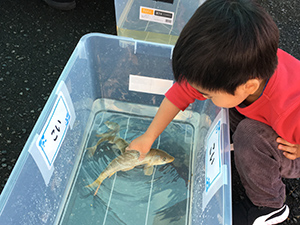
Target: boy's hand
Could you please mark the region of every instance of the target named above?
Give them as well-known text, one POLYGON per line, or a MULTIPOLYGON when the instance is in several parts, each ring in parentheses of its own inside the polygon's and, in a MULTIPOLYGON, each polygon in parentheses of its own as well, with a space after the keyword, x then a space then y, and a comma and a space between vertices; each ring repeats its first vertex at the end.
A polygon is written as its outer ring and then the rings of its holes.
POLYGON ((135 150, 140 152, 139 160, 142 161, 150 150, 150 149, 152 145, 152 141, 144 134, 140 136, 132 141, 126 149, 127 150, 135 150))
POLYGON ((181 110, 165 97, 160 106, 154 118, 145 133, 132 141, 126 149, 127 150, 135 150, 140 152, 139 160, 142 161, 146 156, 155 140, 163 131, 178 113, 181 110))
POLYGON ((289 159, 294 160, 300 157, 300 145, 298 144, 292 144, 283 139, 284 138, 279 137, 275 140, 277 141, 279 145, 278 144, 278 149, 283 151, 284 156, 289 159))

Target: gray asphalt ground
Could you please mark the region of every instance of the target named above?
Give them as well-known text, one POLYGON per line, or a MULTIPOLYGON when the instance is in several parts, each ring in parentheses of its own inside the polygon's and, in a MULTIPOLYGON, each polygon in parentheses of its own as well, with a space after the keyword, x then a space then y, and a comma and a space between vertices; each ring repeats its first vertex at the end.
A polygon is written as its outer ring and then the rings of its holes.
MULTIPOLYGON (((80 38, 85 34, 93 32, 116 34, 114 7, 113 0, 106 1, 94 0, 78 0, 76 8, 72 11, 64 12, 53 9, 48 6, 41 0, 0 0, 0 7, 0 190, 1 192, 33 127, 56 82, 76 45, 80 38)), ((258 0, 273 17, 281 31, 280 47, 300 60, 300 0, 258 0)), ((291 207, 291 214, 289 218, 284 224, 300 224, 300 193, 299 180, 285 180, 287 187, 287 201, 291 207)), ((244 194, 237 174, 233 165, 233 201, 239 201, 244 194)))

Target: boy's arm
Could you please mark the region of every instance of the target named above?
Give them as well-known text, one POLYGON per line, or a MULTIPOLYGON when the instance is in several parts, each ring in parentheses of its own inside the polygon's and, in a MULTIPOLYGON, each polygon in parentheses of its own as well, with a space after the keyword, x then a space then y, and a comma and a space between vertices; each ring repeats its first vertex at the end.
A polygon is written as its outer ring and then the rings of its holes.
POLYGON ((153 143, 156 139, 164 130, 177 114, 179 113, 180 109, 165 97, 160 106, 153 120, 145 133, 132 141, 126 149, 127 150, 136 150, 140 152, 140 155, 139 160, 143 160, 150 149, 153 143))

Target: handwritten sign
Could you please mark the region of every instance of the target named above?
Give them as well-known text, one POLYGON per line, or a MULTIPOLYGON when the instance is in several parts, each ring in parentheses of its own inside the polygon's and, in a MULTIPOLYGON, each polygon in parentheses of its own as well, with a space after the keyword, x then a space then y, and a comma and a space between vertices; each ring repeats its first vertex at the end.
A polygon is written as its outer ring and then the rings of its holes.
POLYGON ((58 96, 46 123, 45 124, 36 142, 36 144, 42 155, 49 169, 51 168, 56 157, 58 153, 65 136, 70 123, 71 118, 71 114, 66 102, 66 99, 61 91, 58 96))
POLYGON ((214 127, 209 135, 208 135, 206 147, 206 160, 205 169, 206 167, 205 174, 205 188, 206 192, 207 192, 213 183, 220 174, 221 172, 221 167, 220 148, 221 128, 221 120, 219 120, 214 127))

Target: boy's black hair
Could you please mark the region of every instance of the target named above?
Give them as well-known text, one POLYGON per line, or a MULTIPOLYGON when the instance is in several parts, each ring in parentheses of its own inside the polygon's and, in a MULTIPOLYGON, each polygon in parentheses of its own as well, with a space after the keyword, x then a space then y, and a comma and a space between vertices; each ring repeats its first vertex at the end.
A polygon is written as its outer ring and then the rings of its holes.
POLYGON ((266 80, 270 78, 276 69, 277 63, 277 52, 279 40, 279 30, 272 18, 262 7, 252 0, 207 0, 204 4, 200 6, 188 22, 182 31, 174 48, 172 62, 173 70, 175 79, 178 83, 185 79, 189 82, 210 91, 224 91, 233 95, 237 87, 242 84, 246 83, 249 79, 258 78, 266 80))

